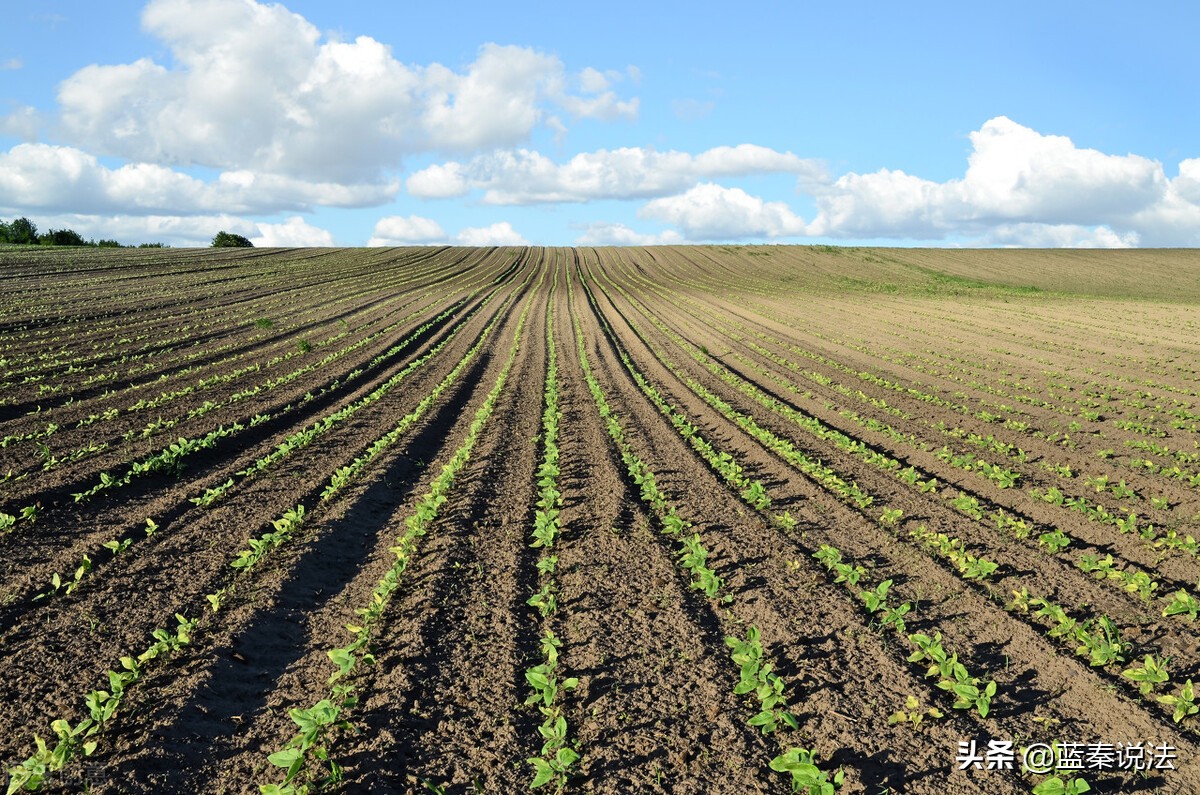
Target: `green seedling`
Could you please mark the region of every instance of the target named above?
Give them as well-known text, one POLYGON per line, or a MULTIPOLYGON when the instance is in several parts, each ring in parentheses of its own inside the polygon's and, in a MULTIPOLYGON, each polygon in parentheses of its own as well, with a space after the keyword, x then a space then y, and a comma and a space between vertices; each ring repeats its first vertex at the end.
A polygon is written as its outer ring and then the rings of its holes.
POLYGON ((85 719, 73 728, 67 721, 59 719, 51 723, 51 728, 59 741, 52 750, 40 736, 34 735, 36 750, 34 755, 18 766, 9 769, 10 779, 7 792, 11 795, 23 789, 32 791, 39 789, 49 775, 60 770, 71 759, 81 753, 85 756, 90 756, 97 746, 97 742, 84 740, 96 731, 91 719, 85 719))
POLYGON ((1177 695, 1163 695, 1158 697, 1159 702, 1173 708, 1173 721, 1179 723, 1189 716, 1197 714, 1200 710, 1200 706, 1196 705, 1192 680, 1188 678, 1177 695))
POLYGON ((557 602, 555 593, 551 584, 548 583, 543 585, 540 591, 532 596, 527 600, 526 604, 535 607, 543 617, 553 613, 557 608, 557 602))
POLYGON ((1071 543, 1071 539, 1064 534, 1061 530, 1055 529, 1053 531, 1041 534, 1038 540, 1039 544, 1043 547, 1051 554, 1055 554, 1063 550, 1071 543))
POLYGON ((1189 621, 1195 621, 1200 610, 1200 603, 1184 589, 1180 589, 1171 595, 1171 600, 1163 612, 1163 616, 1182 615, 1186 616, 1189 621))
POLYGON ((127 538, 122 540, 111 540, 102 544, 102 546, 110 551, 115 556, 126 550, 133 544, 133 538, 127 538))
POLYGON ((866 591, 860 592, 859 596, 864 602, 869 612, 873 614, 882 609, 886 610, 887 606, 886 603, 887 593, 893 582, 891 579, 882 581, 873 591, 866 591))
POLYGON ((534 777, 529 786, 534 790, 552 782, 557 781, 559 791, 565 787, 572 767, 577 763, 580 758, 578 753, 570 748, 564 747, 559 749, 553 758, 545 759, 538 757, 531 757, 526 760, 534 769, 534 777))
POLYGON ((926 677, 939 676, 938 688, 952 693, 956 698, 953 708, 960 709, 975 708, 981 718, 986 718, 990 711, 990 704, 998 688, 994 680, 984 684, 979 678, 970 676, 966 668, 957 660, 957 655, 948 653, 942 645, 940 632, 932 637, 918 633, 909 636, 909 641, 918 648, 907 658, 909 662, 929 662, 926 673, 926 677))
POLYGON ((734 637, 726 637, 725 642, 731 649, 731 658, 740 668, 740 680, 733 690, 736 695, 754 694, 760 702, 760 711, 746 722, 759 728, 763 734, 776 733, 781 723, 793 729, 799 728, 797 720, 786 708, 787 703, 784 691, 786 684, 782 678, 773 673, 773 665, 765 661, 758 628, 750 624, 745 640, 734 637))
POLYGON ((906 602, 896 607, 888 607, 884 612, 881 622, 882 627, 889 627, 898 633, 903 634, 906 628, 906 624, 903 618, 911 609, 911 604, 906 602))
POLYGON ((1112 555, 1108 553, 1103 559, 1099 555, 1085 554, 1081 558, 1078 564, 1079 568, 1086 572, 1091 573, 1094 578, 1098 580, 1102 580, 1108 577, 1110 573, 1115 571, 1115 561, 1112 555))
POLYGON ((798 523, 796 519, 791 516, 789 512, 785 511, 784 513, 775 515, 772 520, 775 525, 786 532, 794 530, 798 523))
POLYGON ((867 571, 860 565, 853 565, 842 563, 836 563, 834 567, 837 573, 834 583, 846 583, 850 586, 855 586, 867 571))
POLYGON ((573 677, 564 679, 560 682, 554 672, 554 666, 549 663, 545 663, 526 671, 526 679, 534 691, 526 700, 527 705, 535 704, 541 701, 544 707, 550 707, 554 702, 560 690, 571 690, 578 686, 578 679, 573 677))
POLYGON ((1043 781, 1033 788, 1034 795, 1081 795, 1092 790, 1087 781, 1082 778, 1072 778, 1065 781, 1056 775, 1043 781))
POLYGON ((773 771, 791 774, 792 793, 804 793, 808 795, 833 795, 844 781, 844 770, 840 769, 834 773, 831 779, 828 773, 817 768, 815 764, 815 752, 800 748, 788 748, 784 753, 772 759, 769 764, 773 771))
POLYGON ((757 509, 764 510, 770 505, 771 501, 760 481, 754 481, 746 489, 741 492, 742 498, 748 503, 757 509))
POLYGON ((1144 696, 1148 695, 1157 685, 1166 683, 1169 679, 1167 667, 1168 658, 1161 658, 1146 654, 1141 666, 1132 666, 1122 672, 1122 676, 1138 684, 1139 692, 1144 696))
POLYGON ((1118 630, 1114 622, 1106 616, 1100 616, 1095 619, 1087 621, 1084 625, 1075 627, 1074 632, 1075 639, 1080 643, 1075 652, 1080 656, 1090 657, 1090 666, 1099 667, 1112 663, 1125 661, 1124 655, 1131 649, 1131 644, 1121 641, 1118 630))

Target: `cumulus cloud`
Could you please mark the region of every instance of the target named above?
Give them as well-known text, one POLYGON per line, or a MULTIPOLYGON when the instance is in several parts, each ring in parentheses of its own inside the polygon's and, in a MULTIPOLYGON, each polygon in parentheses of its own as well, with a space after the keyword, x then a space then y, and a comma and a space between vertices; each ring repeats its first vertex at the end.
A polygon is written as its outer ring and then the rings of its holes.
POLYGON ((64 80, 58 94, 63 128, 71 138, 103 154, 160 165, 198 165, 229 170, 251 169, 315 182, 352 183, 378 181, 407 154, 419 151, 467 151, 520 144, 556 111, 575 118, 609 119, 636 116, 637 100, 619 98, 611 87, 613 78, 592 68, 573 76, 559 58, 525 47, 484 44, 474 61, 458 72, 441 64, 413 65, 400 62, 388 46, 366 35, 347 41, 326 40, 308 20, 280 5, 245 0, 152 0, 142 14, 142 27, 170 50, 169 66, 146 57, 127 64, 87 66, 64 80))
POLYGON ((585 233, 576 239, 575 245, 598 246, 638 246, 679 244, 685 242, 682 236, 676 230, 667 230, 659 234, 651 234, 639 233, 623 224, 608 222, 598 222, 587 225, 585 233))
POLYGON ((1170 180, 1159 162, 1134 154, 1114 155, 1078 147, 1067 137, 1041 134, 1004 117, 996 117, 971 134, 972 149, 964 177, 937 183, 897 170, 882 169, 868 174, 849 173, 826 185, 809 185, 819 212, 808 229, 809 235, 845 238, 899 238, 931 240, 965 236, 987 244, 1087 246, 1194 245, 1200 242, 1200 160, 1184 160, 1178 177, 1170 180))
POLYGON ((416 245, 446 242, 448 238, 442 227, 435 220, 413 215, 408 217, 392 216, 381 218, 376 224, 367 246, 399 246, 416 245))
POLYGON ((507 222, 498 222, 486 227, 469 227, 462 230, 455 237, 456 244, 463 246, 510 246, 529 245, 528 241, 507 222))
POLYGON ((743 144, 713 148, 697 155, 675 151, 659 152, 653 149, 631 147, 582 153, 560 164, 535 151, 523 149, 499 151, 477 157, 465 163, 451 162, 432 166, 412 174, 405 184, 410 193, 421 198, 441 198, 464 195, 472 189, 485 190, 483 202, 502 205, 659 197, 685 190, 704 178, 780 173, 797 175, 802 182, 826 181, 824 167, 818 162, 757 145, 743 144))
POLYGON ((1129 248, 1138 246, 1139 236, 1136 232, 1119 234, 1105 225, 1093 228, 1080 225, 1024 223, 1000 225, 988 232, 977 242, 984 245, 995 246, 1049 248, 1129 248))
MULTIPOLYGON (((402 246, 450 243, 451 239, 436 220, 415 215, 405 216, 390 216, 382 218, 377 222, 368 246, 402 246)), ((528 241, 507 222, 498 222, 486 227, 466 227, 453 236, 453 243, 462 246, 529 245, 528 241)))
POLYGON ((10 71, 19 70, 24 67, 21 59, 13 57, 0 61, 0 71, 10 71))
POLYGON ((1183 160, 1180 164, 1178 177, 1172 181, 1172 185, 1180 199, 1188 202, 1200 204, 1200 158, 1183 160))
POLYGON ((442 199, 462 196, 468 193, 471 187, 465 175, 462 164, 453 162, 442 164, 435 164, 411 175, 406 182, 406 187, 409 193, 417 197, 442 199))
POLYGON ((728 188, 712 183, 702 183, 682 194, 650 201, 638 211, 638 217, 658 219, 680 228, 689 240, 698 241, 725 240, 805 235, 806 223, 783 202, 767 202, 738 188, 728 188))
POLYGON ((0 195, 20 204, 20 209, 72 212, 134 212, 180 214, 223 212, 268 213, 291 210, 305 210, 317 205, 351 207, 376 205, 392 199, 400 187, 397 183, 353 185, 311 182, 282 175, 256 173, 244 170, 224 172, 209 183, 158 164, 134 163, 111 169, 101 164, 93 155, 72 147, 23 143, 0 155, 0 195))
POLYGON ((35 141, 38 136, 38 130, 41 125, 41 116, 35 108, 28 106, 23 106, 17 108, 10 113, 0 117, 0 135, 5 135, 15 137, 27 142, 35 141))
POLYGON ((281 224, 257 223, 258 235, 251 238, 251 242, 260 247, 330 247, 334 245, 334 239, 329 231, 309 224, 299 216, 293 216, 281 224))

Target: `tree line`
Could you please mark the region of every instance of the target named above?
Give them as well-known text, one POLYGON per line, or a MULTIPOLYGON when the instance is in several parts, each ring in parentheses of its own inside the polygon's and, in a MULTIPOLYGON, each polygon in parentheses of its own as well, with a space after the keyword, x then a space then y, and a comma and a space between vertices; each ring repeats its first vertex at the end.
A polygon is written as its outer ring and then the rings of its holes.
MULTIPOLYGON (((125 246, 117 241, 109 239, 95 240, 86 240, 78 233, 70 229, 54 230, 40 234, 35 223, 24 217, 20 217, 8 223, 0 219, 0 244, 66 246, 164 248, 169 248, 169 245, 161 243, 143 243, 136 246, 125 246)), ((211 243, 211 247, 253 247, 253 243, 245 237, 222 230, 215 235, 211 243)))

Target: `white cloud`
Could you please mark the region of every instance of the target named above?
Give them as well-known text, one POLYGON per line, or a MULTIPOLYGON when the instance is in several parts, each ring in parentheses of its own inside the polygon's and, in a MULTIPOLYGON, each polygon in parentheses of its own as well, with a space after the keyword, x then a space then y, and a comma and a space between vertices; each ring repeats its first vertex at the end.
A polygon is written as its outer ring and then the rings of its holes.
POLYGON ((471 227, 463 229, 455 236, 456 245, 467 246, 514 246, 529 245, 528 241, 513 228, 509 222, 499 222, 486 227, 471 227))
POLYGON ((444 164, 435 164, 415 173, 408 178, 406 186, 409 193, 420 198, 435 198, 440 199, 462 196, 469 192, 470 187, 464 174, 462 164, 455 162, 449 162, 444 164))
MULTIPOLYGON (((400 246, 450 243, 449 237, 437 221, 416 215, 406 216, 391 216, 382 218, 377 222, 368 246, 400 246)), ((453 241, 457 246, 529 245, 528 241, 507 222, 498 222, 489 226, 464 228, 455 235, 453 241)))
POLYGON ((606 222, 597 222, 588 225, 584 234, 575 240, 575 245, 594 246, 639 246, 679 244, 685 242, 680 234, 674 230, 667 230, 660 234, 649 234, 639 233, 623 224, 606 222))
POLYGON ((620 118, 636 119, 640 100, 636 98, 626 101, 620 100, 611 88, 614 83, 622 82, 625 75, 615 69, 602 72, 591 67, 587 67, 578 75, 577 82, 583 93, 590 96, 564 96, 562 104, 573 116, 584 118, 594 118, 610 121, 620 118))
POLYGON ((23 61, 19 58, 13 57, 2 61, 0 61, 0 71, 13 71, 23 69, 23 61))
POLYGON ((309 224, 297 215, 280 224, 261 223, 257 224, 259 234, 251 239, 255 246, 262 247, 334 247, 334 239, 329 231, 309 224))
POLYGON ((965 201, 983 215, 1003 217, 1021 217, 1048 223, 1097 223, 1116 217, 1124 217, 1152 204, 1162 197, 1166 187, 1166 178, 1159 163, 1136 155, 1114 156, 1091 149, 1078 149, 1067 137, 1040 134, 1002 116, 988 122, 970 136, 974 147, 965 178, 959 188, 965 201))
POLYGON ((599 95, 592 97, 584 97, 567 95, 561 98, 561 104, 568 112, 577 117, 584 118, 593 118, 605 121, 612 121, 622 117, 633 119, 637 117, 639 105, 638 97, 624 102, 618 99, 614 91, 606 91, 599 95))
POLYGON ((1107 226, 1091 228, 1082 225, 1023 223, 997 226, 977 241, 981 245, 1044 248, 1129 248, 1138 246, 1139 236, 1135 231, 1119 235, 1107 226))
POLYGON ((440 224, 431 219, 413 215, 408 217, 392 216, 381 218, 376 224, 372 236, 366 245, 373 247, 380 246, 403 246, 447 242, 447 236, 440 224))
POLYGON ((1179 176, 1172 183, 1180 199, 1190 202, 1200 204, 1200 158, 1183 160, 1179 166, 1179 176))
POLYGON ((520 144, 557 109, 575 117, 608 119, 636 115, 637 99, 619 99, 610 87, 594 90, 613 78, 592 68, 573 76, 559 58, 525 47, 484 44, 475 61, 460 72, 439 64, 411 65, 398 61, 389 47, 365 35, 351 41, 325 40, 307 19, 278 5, 245 0, 152 0, 143 11, 142 27, 171 51, 169 67, 147 58, 120 65, 89 65, 63 81, 58 94, 64 131, 97 152, 139 162, 273 173, 313 182, 356 183, 381 181, 409 153, 421 151, 467 151, 520 144))
POLYGON ((704 178, 776 173, 798 174, 802 182, 825 181, 824 167, 818 162, 753 144, 717 147, 693 156, 689 153, 632 147, 578 154, 562 165, 537 152, 524 149, 492 152, 464 163, 452 162, 431 166, 410 176, 406 184, 410 193, 423 199, 465 195, 470 189, 485 189, 484 202, 492 204, 522 204, 556 202, 581 202, 599 199, 651 198, 682 191, 704 178))
POLYGON ((0 135, 6 135, 18 138, 26 142, 31 142, 36 140, 38 136, 38 130, 41 125, 41 116, 35 108, 28 106, 21 106, 10 113, 0 117, 0 135))
POLYGON ((867 174, 848 173, 830 184, 808 184, 819 211, 808 230, 810 235, 846 238, 902 238, 927 241, 964 236, 985 244, 1053 245, 1070 246, 1193 245, 1200 243, 1200 160, 1184 160, 1178 177, 1169 180, 1160 163, 1135 154, 1115 155, 1077 147, 1065 136, 1044 135, 1004 117, 996 117, 970 135, 973 148, 964 177, 939 183, 887 168, 867 174))
MULTIPOLYGON (((587 67, 579 74, 579 81, 583 90, 590 93, 600 93, 606 91, 609 87, 611 78, 598 70, 591 67, 587 67)), ((619 79, 619 72, 616 77, 619 79)))
POLYGON ((309 182, 285 176, 239 171, 225 172, 209 183, 160 165, 134 162, 112 170, 102 164, 92 155, 72 147, 37 144, 21 144, 0 155, 0 194, 20 203, 20 209, 71 212, 135 212, 176 214, 223 212, 269 213, 284 210, 305 210, 317 205, 351 207, 376 205, 392 199, 399 188, 398 184, 347 185, 309 182))
POLYGON ((826 189, 819 189, 816 196, 819 213, 810 226, 810 231, 817 236, 872 237, 902 237, 925 239, 940 237, 950 230, 961 217, 947 218, 947 206, 954 204, 954 198, 947 196, 943 185, 897 171, 883 169, 866 175, 852 173, 844 175, 826 189))
POLYGON ((781 202, 766 202, 738 188, 728 188, 712 183, 705 183, 695 186, 684 194, 652 200, 637 212, 639 217, 657 219, 679 227, 688 239, 693 241, 730 240, 805 235, 806 223, 781 202))

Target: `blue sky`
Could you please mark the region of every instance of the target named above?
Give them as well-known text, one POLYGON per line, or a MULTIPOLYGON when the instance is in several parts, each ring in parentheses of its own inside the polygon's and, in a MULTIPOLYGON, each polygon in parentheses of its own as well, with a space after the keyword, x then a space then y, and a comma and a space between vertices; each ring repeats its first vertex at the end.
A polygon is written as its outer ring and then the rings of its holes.
POLYGON ((1200 246, 1200 51, 1193 42, 1200 15, 1192 3, 1159 3, 1137 8, 1118 3, 900 4, 704 3, 510 4, 199 0, 90 3, 49 1, 9 7, 0 55, 0 219, 25 214, 44 229, 68 226, 90 237, 203 245, 221 227, 268 245, 751 242, 915 245, 1200 246))

